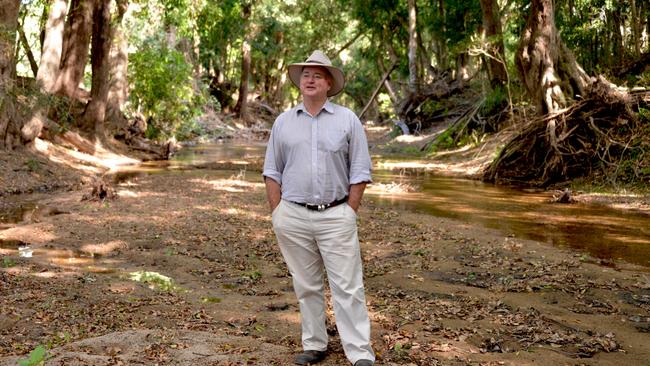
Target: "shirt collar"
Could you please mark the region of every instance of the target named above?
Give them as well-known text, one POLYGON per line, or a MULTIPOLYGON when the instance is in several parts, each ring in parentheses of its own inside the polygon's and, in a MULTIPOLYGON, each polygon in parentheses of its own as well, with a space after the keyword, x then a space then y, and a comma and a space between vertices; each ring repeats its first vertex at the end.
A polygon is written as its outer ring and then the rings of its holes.
MULTIPOLYGON (((324 110, 332 115, 334 112, 334 105, 328 100, 327 100, 321 109, 322 112, 324 110)), ((305 113, 307 113, 303 102, 301 102, 296 108, 296 113, 299 114, 300 112, 305 113)))

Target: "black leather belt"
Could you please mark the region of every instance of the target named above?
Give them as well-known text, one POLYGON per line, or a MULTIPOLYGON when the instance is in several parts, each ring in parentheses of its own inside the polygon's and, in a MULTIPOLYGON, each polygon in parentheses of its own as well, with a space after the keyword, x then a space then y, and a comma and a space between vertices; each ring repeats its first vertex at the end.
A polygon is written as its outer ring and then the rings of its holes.
POLYGON ((304 207, 310 210, 317 211, 323 211, 329 208, 331 208, 347 202, 348 200, 348 196, 347 196, 343 198, 326 204, 312 204, 290 201, 290 202, 304 207))

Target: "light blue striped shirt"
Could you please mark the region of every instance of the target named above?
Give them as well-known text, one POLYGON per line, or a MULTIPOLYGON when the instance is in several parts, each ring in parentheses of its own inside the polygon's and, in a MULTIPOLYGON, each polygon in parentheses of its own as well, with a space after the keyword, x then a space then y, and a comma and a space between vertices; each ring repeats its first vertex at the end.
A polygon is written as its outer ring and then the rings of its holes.
POLYGON ((319 112, 314 117, 309 114, 302 103, 278 116, 273 125, 266 151, 263 176, 273 179, 281 185, 282 198, 290 201, 314 204, 326 204, 349 195, 349 185, 371 181, 371 162, 365 132, 357 116, 350 109, 327 101, 319 112))

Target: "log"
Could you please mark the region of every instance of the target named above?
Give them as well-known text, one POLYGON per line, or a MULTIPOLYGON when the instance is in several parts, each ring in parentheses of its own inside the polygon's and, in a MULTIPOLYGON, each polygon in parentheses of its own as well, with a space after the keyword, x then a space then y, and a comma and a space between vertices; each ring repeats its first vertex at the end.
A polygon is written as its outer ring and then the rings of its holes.
POLYGON ((377 96, 381 88, 387 80, 389 77, 391 73, 397 66, 397 62, 394 62, 387 72, 384 75, 381 79, 381 80, 377 85, 375 89, 370 98, 362 110, 359 114, 358 118, 361 119, 370 106, 371 104, 377 96))

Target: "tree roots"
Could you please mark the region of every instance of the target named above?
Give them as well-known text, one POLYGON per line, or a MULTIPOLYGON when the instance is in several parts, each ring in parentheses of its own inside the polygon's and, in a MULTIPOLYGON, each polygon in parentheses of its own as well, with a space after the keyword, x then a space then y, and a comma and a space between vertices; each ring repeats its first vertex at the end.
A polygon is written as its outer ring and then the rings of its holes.
POLYGON ((536 118, 525 123, 519 132, 512 137, 495 160, 484 173, 484 180, 505 183, 522 183, 544 187, 555 184, 559 184, 578 178, 589 178, 595 180, 604 180, 613 185, 623 182, 647 182, 650 178, 650 158, 647 153, 650 149, 650 122, 643 112, 649 108, 650 92, 629 93, 616 87, 600 77, 591 86, 585 98, 566 108, 555 113, 536 118))

